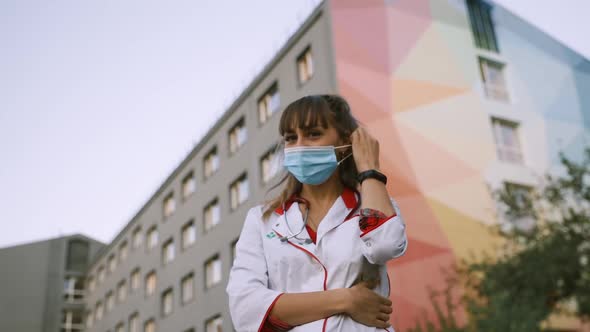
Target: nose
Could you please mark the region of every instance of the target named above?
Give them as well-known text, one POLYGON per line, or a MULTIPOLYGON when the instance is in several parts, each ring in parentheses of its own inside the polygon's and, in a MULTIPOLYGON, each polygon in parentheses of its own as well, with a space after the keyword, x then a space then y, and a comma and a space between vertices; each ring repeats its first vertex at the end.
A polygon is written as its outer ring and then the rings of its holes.
POLYGON ((296 132, 297 136, 297 140, 295 143, 295 147, 304 146, 308 145, 306 143, 305 134, 301 129, 297 129, 296 132))

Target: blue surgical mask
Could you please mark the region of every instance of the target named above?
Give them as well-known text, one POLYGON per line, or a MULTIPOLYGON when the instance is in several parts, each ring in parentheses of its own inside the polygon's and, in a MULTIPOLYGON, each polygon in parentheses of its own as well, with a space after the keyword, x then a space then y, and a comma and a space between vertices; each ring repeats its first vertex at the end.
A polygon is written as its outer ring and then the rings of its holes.
POLYGON ((339 161, 337 159, 335 149, 350 147, 351 145, 337 146, 339 147, 329 146, 304 146, 288 148, 284 148, 284 167, 302 183, 313 185, 321 184, 327 180, 333 173, 339 164, 353 154, 351 153, 339 161))

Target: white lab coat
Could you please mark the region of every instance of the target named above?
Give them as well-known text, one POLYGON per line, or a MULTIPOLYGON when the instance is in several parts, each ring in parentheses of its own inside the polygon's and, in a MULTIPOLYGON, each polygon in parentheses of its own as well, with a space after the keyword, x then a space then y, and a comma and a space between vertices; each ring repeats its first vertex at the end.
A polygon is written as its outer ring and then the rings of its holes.
MULTIPOLYGON (((236 256, 231 270, 227 287, 231 317, 237 332, 255 332, 260 330, 273 305, 280 294, 318 291, 350 287, 358 280, 361 275, 380 274, 380 284, 374 290, 383 296, 389 297, 389 277, 384 263, 404 254, 407 248, 407 240, 404 223, 398 205, 391 199, 396 215, 369 233, 361 234, 358 223, 359 219, 358 211, 352 212, 355 208, 358 197, 353 191, 348 189, 334 203, 318 227, 316 243, 306 244, 302 241, 291 238, 288 242, 281 242, 280 237, 290 235, 283 213, 287 214, 288 225, 294 235, 303 227, 303 217, 296 201, 284 212, 279 207, 265 222, 262 218, 262 204, 249 209, 236 249, 236 256)), ((343 331, 348 332, 383 331, 383 329, 365 326, 352 320, 349 316, 343 314, 297 326, 290 331, 296 332, 319 331, 343 331)), ((297 237, 301 239, 310 238, 305 228, 297 237)), ((394 331, 391 326, 388 331, 394 331)))

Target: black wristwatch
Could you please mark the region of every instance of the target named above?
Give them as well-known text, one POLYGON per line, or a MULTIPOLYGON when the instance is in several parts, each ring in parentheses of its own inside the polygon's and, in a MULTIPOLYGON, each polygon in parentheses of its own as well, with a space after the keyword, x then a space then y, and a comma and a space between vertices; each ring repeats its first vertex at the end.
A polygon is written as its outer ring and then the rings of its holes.
POLYGON ((358 173, 357 178, 357 180, 361 185, 364 180, 368 178, 372 178, 377 180, 385 184, 387 183, 387 177, 382 173, 374 169, 371 169, 358 173))

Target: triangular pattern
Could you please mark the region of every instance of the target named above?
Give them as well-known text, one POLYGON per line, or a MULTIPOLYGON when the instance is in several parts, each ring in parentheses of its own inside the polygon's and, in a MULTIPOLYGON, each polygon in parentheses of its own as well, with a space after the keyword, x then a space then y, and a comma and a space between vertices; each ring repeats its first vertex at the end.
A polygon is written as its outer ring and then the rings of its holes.
MULTIPOLYGON (((380 141, 380 167, 388 176, 387 190, 400 205, 409 241, 406 255, 387 263, 391 279, 391 295, 394 305, 392 321, 396 330, 402 331, 415 327, 418 320, 426 315, 433 318, 434 314, 428 291, 429 287, 440 290, 446 286, 443 269, 448 269, 459 260, 500 244, 488 227, 496 221, 495 206, 488 187, 489 178, 497 178, 498 167, 511 168, 498 162, 490 118, 497 115, 518 121, 520 115, 528 118, 523 130, 536 140, 524 138, 521 143, 535 169, 523 171, 515 176, 529 176, 546 166, 554 168, 558 161, 553 159, 558 146, 569 154, 578 155, 582 145, 590 142, 590 113, 580 109, 590 109, 590 74, 588 61, 577 61, 572 52, 558 60, 561 49, 539 50, 539 57, 531 61, 528 49, 517 47, 510 48, 507 81, 511 101, 505 103, 487 99, 482 88, 477 52, 472 52, 474 43, 464 2, 440 0, 391 0, 379 1, 329 0, 337 92, 349 100, 354 116, 380 141), (543 84, 538 90, 530 80, 543 82, 548 74, 554 84, 543 84), (510 112, 515 108, 522 109, 518 114, 510 112)), ((513 43, 536 48, 541 44, 528 41, 531 29, 502 35, 513 43)), ((456 314, 460 321, 465 321, 465 314, 460 309, 456 314)))
POLYGON ((399 79, 395 78, 392 82, 392 91, 391 95, 393 106, 393 110, 396 112, 403 112, 419 106, 425 105, 467 92, 470 88, 459 88, 452 86, 446 86, 429 82, 409 79, 399 79))
POLYGON ((397 79, 407 79, 424 81, 439 84, 445 86, 452 86, 462 90, 469 89, 469 85, 462 72, 459 65, 455 61, 448 47, 440 37, 434 25, 430 25, 420 38, 416 43, 411 51, 401 64, 399 65, 394 74, 397 79), (436 56, 432 55, 432 48, 437 50, 436 56))

